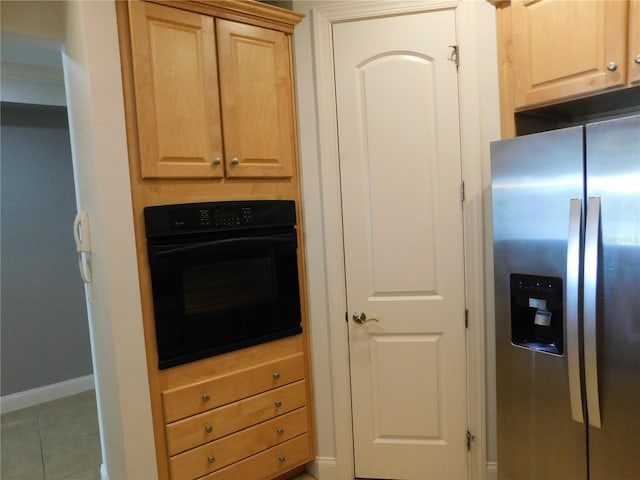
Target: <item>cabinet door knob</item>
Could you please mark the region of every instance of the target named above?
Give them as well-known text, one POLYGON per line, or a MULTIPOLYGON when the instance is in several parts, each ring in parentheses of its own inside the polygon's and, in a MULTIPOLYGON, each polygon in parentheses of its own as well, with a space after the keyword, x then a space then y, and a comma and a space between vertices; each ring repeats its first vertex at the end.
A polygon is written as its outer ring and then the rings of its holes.
POLYGON ((280 379, 281 376, 279 372, 278 373, 277 371, 273 373, 273 379, 276 380, 280 379))
POLYGON ((286 462, 286 456, 282 455, 278 457, 279 462, 282 463, 286 462))
POLYGON ((211 433, 213 431, 213 427, 209 424, 208 423, 205 427, 205 432, 207 433, 211 433))
POLYGON ((208 463, 211 464, 215 463, 215 457, 210 455, 210 456, 207 457, 208 463))
POLYGON ((634 61, 636 64, 640 64, 640 55, 637 55, 634 60, 634 61))
POLYGON ((202 401, 207 402, 211 399, 210 398, 209 394, 205 393, 202 396, 202 401))
POLYGON ((276 433, 279 435, 283 435, 284 433, 284 428, 280 427, 279 427, 276 429, 276 433))
POLYGON ((238 165, 239 163, 239 158, 237 157, 233 157, 230 162, 232 166, 233 165, 238 165))
POLYGON ((282 401, 278 400, 277 399, 274 403, 274 404, 276 408, 280 408, 282 405, 282 401))
POLYGON ((607 65, 607 69, 612 72, 617 70, 617 64, 615 62, 611 62, 607 65))
POLYGON ((212 160, 212 164, 215 165, 220 165, 221 163, 221 159, 220 157, 216 157, 212 160))

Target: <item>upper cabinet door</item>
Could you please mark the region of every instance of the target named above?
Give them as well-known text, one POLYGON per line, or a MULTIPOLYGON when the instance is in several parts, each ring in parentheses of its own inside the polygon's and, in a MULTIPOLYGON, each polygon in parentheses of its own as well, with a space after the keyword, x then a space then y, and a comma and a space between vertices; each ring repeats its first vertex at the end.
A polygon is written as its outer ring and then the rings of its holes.
POLYGON ((289 45, 289 38, 281 32, 217 18, 216 22, 224 133, 226 177, 289 177, 293 175, 295 136, 289 45))
POLYGON ((130 2, 131 42, 132 46, 135 96, 142 178, 169 177, 221 177, 224 173, 215 44, 214 21, 212 17, 145 2, 130 2))
POLYGON ((576 1, 554 0, 513 0, 512 5, 513 37, 513 57, 515 76, 515 108, 547 103, 625 84, 627 64, 626 52, 627 32, 627 10, 629 3, 625 1, 604 1, 584 0, 576 1))
POLYGON ((629 65, 628 70, 629 84, 636 84, 640 83, 640 0, 631 0, 629 10, 629 65))

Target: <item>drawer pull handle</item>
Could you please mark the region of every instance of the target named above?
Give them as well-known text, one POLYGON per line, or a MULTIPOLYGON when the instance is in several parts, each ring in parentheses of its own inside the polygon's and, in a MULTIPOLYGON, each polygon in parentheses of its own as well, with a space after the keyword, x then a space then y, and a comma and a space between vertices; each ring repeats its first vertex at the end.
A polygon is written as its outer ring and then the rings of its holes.
POLYGON ((276 429, 276 433, 279 435, 283 435, 284 433, 284 429, 281 427, 279 427, 276 429))
POLYGON ((209 464, 211 464, 215 463, 215 457, 213 456, 208 456, 208 458, 207 459, 209 464))
POLYGON ((280 379, 281 376, 279 372, 278 373, 277 371, 273 373, 273 379, 276 380, 280 379))
POLYGON ((209 424, 208 423, 205 427, 205 432, 207 433, 211 433, 213 431, 213 427, 209 424))
POLYGON ((282 405, 282 401, 278 400, 277 399, 274 403, 274 404, 276 408, 280 408, 282 405))
POLYGON ((286 456, 282 455, 278 457, 279 462, 282 463, 286 462, 286 456))
POLYGON ((210 399, 210 398, 209 394, 205 393, 202 395, 202 399, 204 402, 208 402, 210 399))

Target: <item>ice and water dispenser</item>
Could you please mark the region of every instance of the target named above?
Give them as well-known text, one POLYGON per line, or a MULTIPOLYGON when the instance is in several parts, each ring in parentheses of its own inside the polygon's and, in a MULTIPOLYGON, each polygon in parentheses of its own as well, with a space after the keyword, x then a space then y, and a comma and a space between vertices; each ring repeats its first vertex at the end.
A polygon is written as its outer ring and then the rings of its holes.
POLYGON ((520 274, 510 274, 511 323, 511 330, 512 344, 538 351, 560 355, 564 353, 563 289, 561 278, 520 274))

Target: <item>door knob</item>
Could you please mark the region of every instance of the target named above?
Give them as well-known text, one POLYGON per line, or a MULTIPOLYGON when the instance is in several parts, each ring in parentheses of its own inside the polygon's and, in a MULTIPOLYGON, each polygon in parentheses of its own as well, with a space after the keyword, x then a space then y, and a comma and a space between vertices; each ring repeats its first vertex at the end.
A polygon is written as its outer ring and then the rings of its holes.
POLYGON ((378 320, 374 318, 367 318, 365 313, 363 312, 354 312, 352 317, 354 322, 358 323, 359 324, 363 324, 367 322, 372 321, 378 322, 378 320))

